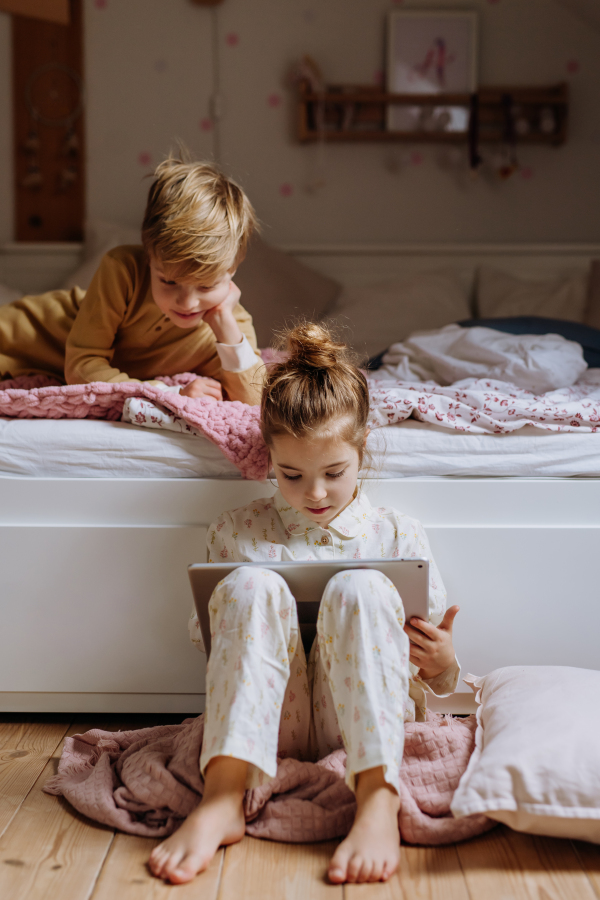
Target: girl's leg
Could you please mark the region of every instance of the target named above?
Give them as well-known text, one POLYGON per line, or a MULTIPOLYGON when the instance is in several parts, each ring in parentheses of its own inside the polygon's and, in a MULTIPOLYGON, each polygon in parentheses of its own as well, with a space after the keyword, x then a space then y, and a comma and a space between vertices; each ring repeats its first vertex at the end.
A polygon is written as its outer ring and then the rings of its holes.
MULTIPOLYGON (((275 573, 256 568, 240 567, 216 587, 210 602, 212 648, 207 670, 207 691, 204 734, 200 768, 205 777, 204 799, 177 832, 156 848, 150 857, 150 867, 154 874, 177 883, 187 881, 206 868, 220 845, 240 840, 244 833, 243 799, 245 791, 276 775, 279 725, 290 676, 290 661, 295 659, 300 640, 295 602, 284 580, 275 573)), ((308 742, 309 708, 307 701, 295 729, 295 738, 300 748, 308 742)), ((304 657, 300 643, 300 662, 304 657)))
POLYGON ((330 694, 321 689, 314 699, 317 739, 328 746, 340 738, 347 751, 346 780, 357 796, 357 814, 351 832, 338 848, 330 865, 329 874, 332 881, 375 881, 389 878, 399 863, 398 805, 399 774, 404 742, 404 709, 407 702, 409 682, 409 643, 404 631, 404 611, 400 597, 390 580, 376 571, 361 570, 336 575, 329 583, 322 599, 318 623, 318 654, 315 664, 315 686, 327 684, 330 694), (334 709, 323 709, 323 699, 334 709))

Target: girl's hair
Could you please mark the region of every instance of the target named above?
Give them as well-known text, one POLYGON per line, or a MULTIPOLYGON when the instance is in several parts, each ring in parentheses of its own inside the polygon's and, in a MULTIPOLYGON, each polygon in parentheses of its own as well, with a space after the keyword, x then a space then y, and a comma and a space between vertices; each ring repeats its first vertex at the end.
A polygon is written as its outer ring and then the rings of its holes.
POLYGON ((299 438, 325 433, 351 444, 358 451, 361 467, 365 454, 365 442, 369 410, 369 394, 366 378, 354 363, 353 355, 344 343, 336 341, 326 326, 309 323, 302 323, 280 334, 280 344, 287 353, 287 358, 270 368, 267 374, 261 401, 261 431, 266 444, 270 447, 274 436, 287 434, 299 438))
POLYGON ((183 149, 178 156, 171 155, 156 168, 150 189, 142 227, 142 241, 147 252, 154 257, 170 272, 180 278, 218 278, 234 270, 244 258, 249 238, 258 227, 253 207, 242 189, 232 180, 222 173, 212 163, 191 161, 183 149))

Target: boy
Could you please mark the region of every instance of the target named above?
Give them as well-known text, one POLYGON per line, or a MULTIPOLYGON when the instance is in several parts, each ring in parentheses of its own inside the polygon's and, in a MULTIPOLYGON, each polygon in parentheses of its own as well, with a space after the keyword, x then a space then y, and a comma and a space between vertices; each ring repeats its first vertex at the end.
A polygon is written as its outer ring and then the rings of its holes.
POLYGON ((184 396, 234 400, 259 404, 264 370, 257 348, 251 316, 239 304, 240 292, 231 279, 245 255, 248 240, 257 224, 250 202, 241 189, 212 165, 169 158, 158 166, 149 195, 142 228, 142 246, 121 246, 106 254, 86 293, 78 288, 25 297, 0 309, 0 379, 41 372, 69 383, 145 381, 190 370, 200 376, 180 391, 184 396))

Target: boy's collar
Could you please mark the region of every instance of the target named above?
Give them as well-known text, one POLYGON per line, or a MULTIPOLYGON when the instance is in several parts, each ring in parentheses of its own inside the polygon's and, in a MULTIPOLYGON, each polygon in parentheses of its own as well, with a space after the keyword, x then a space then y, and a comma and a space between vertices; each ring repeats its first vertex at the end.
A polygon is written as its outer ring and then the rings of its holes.
MULTIPOLYGON (((356 537, 364 526, 365 521, 369 518, 372 512, 372 506, 363 491, 359 490, 350 504, 329 523, 328 529, 338 534, 342 537, 356 537)), ((307 517, 301 512, 288 504, 278 488, 273 499, 274 504, 287 532, 295 535, 302 534, 320 527, 317 523, 307 517)))

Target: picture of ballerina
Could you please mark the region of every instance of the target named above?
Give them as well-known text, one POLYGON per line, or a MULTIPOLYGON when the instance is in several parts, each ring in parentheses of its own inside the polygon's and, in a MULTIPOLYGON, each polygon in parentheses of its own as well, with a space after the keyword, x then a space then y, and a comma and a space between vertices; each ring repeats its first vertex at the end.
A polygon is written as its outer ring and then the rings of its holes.
MULTIPOLYGON (((477 14, 473 12, 394 11, 389 16, 387 87, 390 92, 407 94, 470 93, 476 89, 477 14)), ((444 130, 456 131, 466 129, 467 113, 464 107, 428 107, 389 106, 388 115, 388 129, 402 131, 423 130, 425 117, 430 128, 439 120, 444 122, 444 130)))
POLYGON ((445 37, 437 37, 427 51, 423 62, 414 67, 414 72, 426 79, 431 71, 432 72, 439 87, 443 90, 446 88, 446 83, 447 67, 451 65, 456 59, 456 55, 448 51, 445 37))

